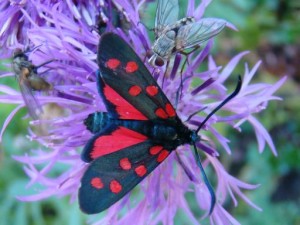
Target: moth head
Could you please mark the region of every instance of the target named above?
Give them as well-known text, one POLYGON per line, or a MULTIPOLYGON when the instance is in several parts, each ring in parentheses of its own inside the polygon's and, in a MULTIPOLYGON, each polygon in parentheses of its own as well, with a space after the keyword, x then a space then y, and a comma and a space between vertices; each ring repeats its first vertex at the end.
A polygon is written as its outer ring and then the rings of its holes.
POLYGON ((198 135, 196 131, 192 131, 190 135, 190 139, 192 140, 192 143, 196 143, 200 141, 201 139, 200 135, 198 135))

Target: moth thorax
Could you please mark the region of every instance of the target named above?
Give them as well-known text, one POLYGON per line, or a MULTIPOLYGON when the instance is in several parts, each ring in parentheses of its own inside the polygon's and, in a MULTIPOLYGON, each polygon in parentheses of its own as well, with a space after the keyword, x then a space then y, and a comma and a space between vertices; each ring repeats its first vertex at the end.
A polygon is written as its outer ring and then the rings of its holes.
POLYGON ((178 135, 175 129, 171 126, 159 125, 155 125, 152 132, 153 138, 163 140, 170 140, 168 141, 176 140, 178 136, 178 135))

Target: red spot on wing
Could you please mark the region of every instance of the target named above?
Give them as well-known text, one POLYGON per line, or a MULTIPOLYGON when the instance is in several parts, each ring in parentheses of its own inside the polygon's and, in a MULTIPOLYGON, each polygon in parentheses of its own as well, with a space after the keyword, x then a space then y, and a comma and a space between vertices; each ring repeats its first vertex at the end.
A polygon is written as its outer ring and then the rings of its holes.
POLYGON ((165 159, 166 159, 169 154, 169 151, 165 150, 164 150, 160 152, 157 158, 157 162, 159 162, 159 163, 163 161, 165 159))
POLYGON ((93 144, 93 148, 90 154, 92 159, 98 158, 98 157, 115 152, 134 145, 138 144, 147 140, 147 137, 135 131, 128 129, 124 127, 120 126, 119 128, 114 131, 110 134, 101 136, 97 138, 93 144))
POLYGON ((168 117, 168 115, 163 108, 158 108, 155 112, 155 114, 159 117, 163 119, 167 119, 168 117))
POLYGON ((105 85, 103 89, 103 92, 107 100, 116 107, 116 110, 120 117, 120 119, 126 119, 143 120, 147 120, 149 119, 145 116, 132 105, 115 91, 115 90, 106 84, 105 85))
POLYGON ((169 103, 167 103, 165 107, 166 109, 167 114, 171 117, 174 117, 176 114, 176 112, 172 105, 169 103))
POLYGON ((112 58, 110 59, 106 62, 106 66, 111 69, 113 70, 117 68, 120 64, 120 61, 117 59, 112 58))
POLYGON ((115 193, 115 194, 119 193, 122 189, 122 188, 121 184, 117 181, 116 180, 112 180, 110 183, 110 188, 111 192, 115 193))
POLYGON ((158 93, 158 87, 154 85, 151 85, 146 87, 146 92, 149 94, 147 95, 154 96, 158 93))
POLYGON ((135 168, 135 170, 136 174, 141 177, 144 177, 142 176, 146 175, 147 171, 146 167, 143 165, 141 165, 135 168))
POLYGON ((163 146, 157 145, 158 146, 154 146, 149 149, 149 151, 151 155, 155 155, 159 153, 163 148, 163 146))
POLYGON ((134 85, 130 87, 129 91, 128 91, 130 95, 135 96, 139 95, 140 94, 142 90, 141 87, 137 86, 138 85, 134 85))
POLYGON ((136 62, 132 61, 131 61, 127 63, 125 69, 126 72, 128 73, 132 73, 138 70, 138 66, 136 62))
POLYGON ((131 168, 131 164, 128 158, 122 158, 120 161, 120 167, 124 170, 130 170, 131 168))
POLYGON ((104 185, 102 181, 99 177, 94 177, 93 179, 92 177, 91 184, 92 186, 97 189, 101 189, 105 186, 104 185))

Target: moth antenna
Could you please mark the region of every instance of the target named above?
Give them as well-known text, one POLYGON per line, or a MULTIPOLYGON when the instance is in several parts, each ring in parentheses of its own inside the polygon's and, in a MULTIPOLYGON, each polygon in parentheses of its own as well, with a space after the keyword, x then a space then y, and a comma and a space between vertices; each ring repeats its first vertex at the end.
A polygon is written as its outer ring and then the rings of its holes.
POLYGON ((236 87, 232 94, 231 94, 222 102, 210 113, 207 116, 202 122, 196 131, 197 134, 199 131, 203 126, 210 118, 213 115, 223 106, 229 101, 236 96, 239 92, 241 88, 242 84, 241 76, 239 74, 238 79, 237 85, 236 87))
POLYGON ((197 148, 195 144, 193 145, 194 149, 194 152, 197 164, 200 169, 203 180, 205 184, 208 189, 211 196, 211 204, 209 212, 209 214, 210 216, 214 208, 216 202, 216 198, 214 190, 207 177, 201 162, 200 156, 197 150, 197 148))

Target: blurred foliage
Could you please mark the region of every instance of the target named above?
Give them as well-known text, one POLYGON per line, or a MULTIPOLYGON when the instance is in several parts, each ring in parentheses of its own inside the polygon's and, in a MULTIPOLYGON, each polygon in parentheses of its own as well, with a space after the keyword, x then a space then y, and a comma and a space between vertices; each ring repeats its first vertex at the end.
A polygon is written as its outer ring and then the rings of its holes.
MULTIPOLYGON (((272 136, 278 151, 278 157, 274 156, 268 147, 262 154, 258 154, 255 136, 249 124, 243 124, 241 133, 226 127, 221 128, 231 142, 230 144, 235 153, 230 157, 221 150, 221 159, 231 173, 243 181, 262 184, 257 190, 248 192, 248 197, 256 204, 263 209, 263 212, 256 211, 239 199, 239 206, 234 209, 232 202, 228 202, 227 209, 243 224, 300 224, 300 195, 298 190, 300 178, 300 118, 298 114, 300 110, 299 97, 299 90, 300 70, 299 65, 300 59, 300 25, 300 2, 296 0, 214 0, 207 9, 205 17, 222 17, 238 27, 239 33, 228 29, 217 36, 213 54, 219 64, 225 65, 231 57, 241 51, 251 50, 251 54, 247 55, 245 61, 249 62, 251 67, 261 57, 263 64, 255 78, 257 82, 261 81, 274 83, 282 74, 287 74, 290 78, 277 94, 282 97, 284 101, 275 101, 270 103, 267 110, 256 116, 261 120, 272 136), (268 60, 271 55, 275 59, 272 61, 268 60)), ((16 115, 6 132, 0 149, 1 153, 0 160, 0 197, 1 201, 0 210, 0 225, 11 224, 37 224, 41 225, 48 224, 85 224, 86 218, 80 211, 77 203, 69 203, 67 198, 60 199, 54 198, 32 203, 18 201, 15 197, 30 193, 25 188, 28 180, 20 164, 12 159, 12 155, 22 155, 28 153, 34 145, 26 137, 28 121, 23 119, 25 110, 16 115)), ((148 8, 141 12, 147 27, 153 27, 156 2, 151 2, 148 8)), ((0 124, 3 124, 5 118, 15 107, 11 105, 0 105, 0 124)), ((18 90, 18 85, 13 78, 1 78, 0 82, 18 90)), ((234 72, 241 75, 244 69, 242 64, 234 72)), ((184 221, 184 215, 179 214, 178 221, 184 221)), ((184 17, 184 3, 180 15, 184 17)))
MULTIPOLYGON (((252 65, 258 60, 262 59, 262 64, 255 78, 256 82, 262 81, 273 83, 282 75, 286 75, 290 77, 276 95, 282 97, 283 101, 276 101, 269 103, 267 110, 257 116, 270 133, 278 152, 278 157, 274 156, 268 147, 262 154, 258 153, 256 139, 252 129, 247 123, 242 126, 242 134, 231 129, 225 128, 226 135, 231 142, 231 147, 235 150, 231 158, 222 153, 222 162, 226 164, 232 174, 238 176, 241 180, 262 185, 257 190, 248 192, 249 199, 263 209, 263 213, 252 209, 241 200, 237 208, 232 208, 232 203, 228 203, 228 208, 237 219, 243 224, 271 224, 275 225, 288 224, 300 224, 300 195, 299 191, 300 181, 300 154, 299 150, 300 142, 300 117, 297 116, 300 109, 299 99, 300 57, 300 1, 273 0, 253 1, 223 1, 213 1, 206 12, 206 16, 212 15, 218 17, 224 18, 233 23, 239 29, 238 33, 227 31, 216 38, 218 42, 218 49, 215 53, 218 62, 224 63, 239 51, 250 49, 252 54, 247 55, 247 61, 252 65)), ((236 73, 242 73, 238 68, 236 73)))

